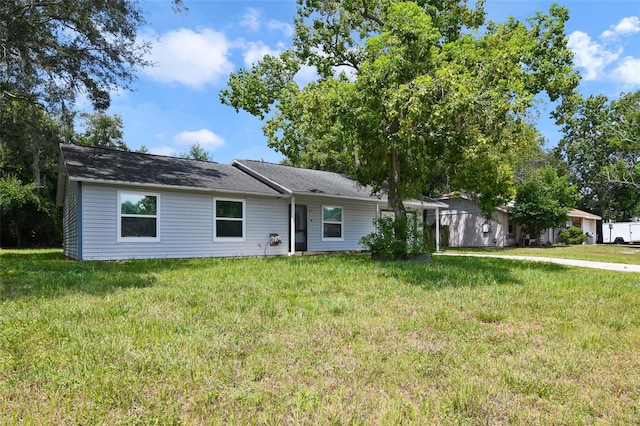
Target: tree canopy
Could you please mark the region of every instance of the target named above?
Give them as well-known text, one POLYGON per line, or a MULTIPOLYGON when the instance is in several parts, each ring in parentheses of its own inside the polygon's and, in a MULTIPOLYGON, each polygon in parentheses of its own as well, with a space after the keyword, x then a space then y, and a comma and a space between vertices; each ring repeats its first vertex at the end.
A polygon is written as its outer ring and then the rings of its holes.
POLYGON ((611 100, 603 95, 590 96, 575 103, 573 111, 566 120, 563 126, 564 135, 556 150, 556 154, 565 161, 573 183, 579 188, 582 208, 595 212, 605 218, 621 220, 637 215, 640 204, 640 140, 640 91, 621 95, 619 100, 611 100))
POLYGON ((0 228, 0 237, 5 245, 8 240, 7 235, 11 234, 16 245, 27 243, 26 239, 27 235, 37 235, 41 243, 50 244, 55 241, 59 232, 56 228, 60 223, 54 203, 58 153, 58 146, 65 132, 59 121, 53 119, 38 105, 15 101, 10 101, 0 109, 0 193, 0 208, 1 226, 4 230, 5 237, 0 228), (26 229, 32 231, 27 234, 26 229))
POLYGON ((85 113, 81 114, 82 124, 84 131, 76 136, 76 143, 81 145, 108 148, 123 150, 128 152, 129 148, 124 140, 122 117, 118 114, 111 116, 105 113, 100 112, 98 113, 85 113))
POLYGON ((606 175, 611 182, 630 187, 637 191, 640 190, 640 90, 633 93, 623 94, 620 99, 612 102, 609 126, 610 140, 614 150, 610 165, 605 168, 606 175))
MULTIPOLYGON (((0 105, 10 99, 21 99, 40 103, 49 107, 73 103, 78 93, 86 93, 96 109, 105 110, 110 104, 110 92, 116 88, 126 88, 134 78, 136 69, 149 64, 144 56, 149 46, 138 43, 137 30, 146 22, 137 1, 121 0, 59 0, 49 1, 27 0, 5 0, 0 3, 0 105)), ((181 7, 182 0, 173 0, 175 7, 181 7)))
MULTIPOLYGON (((2 0, 0 4, 0 235, 1 244, 35 244, 46 245, 59 244, 61 231, 60 211, 54 205, 59 143, 77 143, 126 149, 122 136, 122 123, 118 116, 110 117, 101 113, 109 106, 112 90, 128 88, 138 68, 149 64, 145 58, 148 46, 139 42, 138 30, 145 22, 138 0, 2 0), (72 121, 77 114, 74 101, 78 95, 87 95, 98 114, 84 114, 85 133, 76 134, 72 121)), ((176 9, 183 9, 182 0, 171 0, 176 9)))
POLYGON ((399 217, 406 215, 402 201, 440 187, 462 190, 478 195, 481 206, 488 211, 511 196, 513 187, 513 165, 520 152, 531 150, 540 140, 531 122, 530 112, 538 94, 545 92, 552 101, 571 99, 579 77, 572 69, 572 53, 567 49, 564 25, 569 16, 566 9, 553 4, 548 14, 539 13, 525 22, 510 19, 504 23, 485 23, 482 1, 472 10, 465 1, 301 0, 295 21, 296 31, 293 46, 278 57, 267 56, 250 69, 242 69, 230 76, 227 88, 220 93, 222 102, 266 120, 264 129, 269 145, 284 154, 291 164, 335 170, 353 175, 361 183, 388 190, 390 205, 399 217), (319 78, 301 87, 295 81, 296 72, 303 66, 315 67, 319 78))

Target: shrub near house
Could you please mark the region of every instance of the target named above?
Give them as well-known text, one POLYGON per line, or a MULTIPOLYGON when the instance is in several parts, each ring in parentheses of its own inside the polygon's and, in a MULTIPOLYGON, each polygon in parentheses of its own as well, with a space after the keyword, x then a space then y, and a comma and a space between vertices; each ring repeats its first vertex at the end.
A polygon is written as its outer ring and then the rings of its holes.
POLYGON ((360 239, 360 244, 366 247, 371 252, 373 256, 385 259, 405 259, 420 256, 434 251, 429 242, 429 228, 421 221, 411 216, 407 219, 390 217, 381 217, 373 220, 376 231, 366 235, 360 239), (396 236, 396 232, 399 228, 407 237, 405 241, 396 236))
POLYGON ((581 228, 575 227, 570 227, 560 231, 559 238, 560 236, 560 241, 566 244, 582 244, 587 240, 587 235, 583 232, 581 228))

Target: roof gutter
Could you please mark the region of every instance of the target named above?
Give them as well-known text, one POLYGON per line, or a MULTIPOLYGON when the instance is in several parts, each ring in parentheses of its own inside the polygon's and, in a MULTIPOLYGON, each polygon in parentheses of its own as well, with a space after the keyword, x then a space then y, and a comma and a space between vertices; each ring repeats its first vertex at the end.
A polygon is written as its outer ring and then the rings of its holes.
POLYGON ((411 200, 406 200, 402 203, 407 207, 419 207, 423 209, 426 208, 430 208, 434 209, 441 208, 449 208, 448 204, 437 201, 429 202, 418 200, 413 199, 411 200))
POLYGON ((361 201, 377 203, 383 202, 387 202, 387 199, 381 198, 359 197, 348 196, 342 195, 337 195, 326 193, 299 192, 294 192, 293 195, 298 196, 323 197, 327 198, 328 197, 337 199, 341 199, 361 201))

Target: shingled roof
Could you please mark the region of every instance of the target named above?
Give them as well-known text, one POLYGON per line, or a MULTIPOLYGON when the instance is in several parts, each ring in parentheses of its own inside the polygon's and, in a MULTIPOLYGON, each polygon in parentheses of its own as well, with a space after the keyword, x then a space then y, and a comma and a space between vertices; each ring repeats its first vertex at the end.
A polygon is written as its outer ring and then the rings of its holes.
MULTIPOLYGON (((114 184, 144 185, 154 187, 173 187, 177 189, 185 189, 274 196, 285 196, 301 194, 387 202, 386 194, 373 195, 371 187, 358 185, 355 181, 339 173, 299 168, 252 160, 234 160, 231 166, 212 162, 109 149, 65 144, 60 144, 61 156, 59 175, 57 200, 59 204, 63 201, 65 180, 114 184)), ((414 206, 435 208, 448 206, 432 199, 426 198, 422 200, 412 200, 404 203, 414 206)))
MULTIPOLYGON (((323 195, 335 197, 387 202, 387 196, 385 192, 374 196, 372 187, 358 185, 353 179, 338 173, 287 166, 260 161, 248 160, 234 160, 232 164, 281 191, 295 195, 323 195)), ((415 208, 445 208, 449 205, 428 197, 424 197, 419 200, 405 200, 404 205, 415 208)))
POLYGON ((235 160, 231 164, 268 183, 280 191, 292 194, 323 195, 336 197, 375 200, 386 200, 386 195, 379 197, 372 194, 372 188, 368 186, 360 186, 353 180, 339 173, 294 167, 253 160, 235 160))
POLYGON ((278 191, 243 172, 235 167, 212 162, 100 148, 61 144, 62 163, 64 167, 61 171, 72 181, 87 181, 103 183, 147 185, 161 187, 171 187, 201 190, 211 190, 227 192, 266 195, 280 195, 278 191))

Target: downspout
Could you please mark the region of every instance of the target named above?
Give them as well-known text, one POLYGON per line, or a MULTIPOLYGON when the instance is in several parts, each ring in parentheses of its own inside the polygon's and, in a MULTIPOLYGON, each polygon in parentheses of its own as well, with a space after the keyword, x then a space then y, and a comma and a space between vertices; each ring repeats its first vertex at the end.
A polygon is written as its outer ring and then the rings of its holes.
POLYGON ((296 208, 295 196, 291 196, 290 213, 290 250, 288 254, 290 256, 295 255, 295 206, 296 208))
POLYGON ((436 213, 435 217, 436 221, 436 252, 440 252, 440 218, 439 207, 436 207, 436 213))

